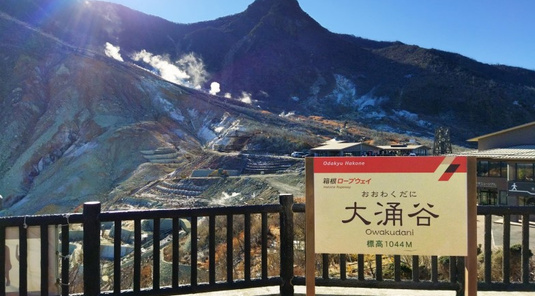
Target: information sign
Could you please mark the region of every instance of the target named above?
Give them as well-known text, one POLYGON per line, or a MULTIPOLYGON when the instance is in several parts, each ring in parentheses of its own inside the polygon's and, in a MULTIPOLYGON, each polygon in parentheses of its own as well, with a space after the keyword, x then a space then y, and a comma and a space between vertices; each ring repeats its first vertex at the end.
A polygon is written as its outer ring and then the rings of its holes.
POLYGON ((315 253, 330 253, 461 256, 467 256, 467 157, 462 157, 318 157, 313 159, 315 253))

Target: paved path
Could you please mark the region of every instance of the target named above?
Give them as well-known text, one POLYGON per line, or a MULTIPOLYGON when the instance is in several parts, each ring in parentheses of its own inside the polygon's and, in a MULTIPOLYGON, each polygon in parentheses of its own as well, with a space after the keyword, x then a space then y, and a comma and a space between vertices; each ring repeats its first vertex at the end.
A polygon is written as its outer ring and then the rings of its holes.
MULTIPOLYGON (((353 288, 323 287, 316 287, 316 296, 323 296, 349 295, 356 296, 454 296, 456 295, 455 291, 440 291, 418 290, 388 289, 353 288)), ((260 288, 227 291, 196 294, 192 294, 190 295, 203 296, 221 296, 225 295, 240 296, 272 296, 279 295, 279 287, 266 287, 260 288)), ((480 292, 476 295, 481 296, 498 296, 502 295, 509 296, 535 296, 535 292, 480 292)), ((299 296, 307 294, 305 286, 295 286, 295 295, 299 296)))

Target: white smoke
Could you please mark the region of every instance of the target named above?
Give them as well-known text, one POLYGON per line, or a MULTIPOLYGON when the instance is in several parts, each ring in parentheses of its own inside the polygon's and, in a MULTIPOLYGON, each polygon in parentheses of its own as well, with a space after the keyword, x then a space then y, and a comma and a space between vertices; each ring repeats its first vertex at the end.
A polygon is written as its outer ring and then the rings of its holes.
POLYGON ((233 200, 242 199, 241 193, 233 192, 230 194, 226 192, 224 192, 223 190, 221 198, 213 199, 211 202, 212 205, 220 205, 222 206, 229 205, 233 200))
POLYGON ((243 90, 242 95, 238 100, 244 103, 248 104, 252 104, 252 101, 251 94, 244 91, 243 90))
POLYGON ((291 117, 295 115, 295 111, 291 111, 287 113, 285 113, 284 111, 280 113, 279 116, 280 117, 291 117))
POLYGON ((168 57, 159 55, 155 55, 145 50, 135 53, 132 57, 134 61, 141 61, 152 66, 159 76, 160 75, 163 79, 171 82, 182 85, 186 85, 187 81, 190 77, 186 72, 180 69, 175 65, 171 63, 168 57))
POLYGON ((120 53, 119 54, 120 48, 119 46, 115 46, 112 44, 108 42, 106 42, 104 51, 106 55, 107 56, 119 61, 124 62, 124 61, 120 53))
POLYGON ((203 61, 192 53, 183 56, 174 63, 170 59, 167 55, 155 55, 145 50, 136 53, 131 57, 135 61, 142 61, 151 66, 156 73, 164 79, 171 82, 188 87, 200 89, 202 85, 207 79, 208 74, 205 70, 203 61))
POLYGON ((199 89, 201 88, 203 83, 206 82, 208 75, 204 68, 204 63, 201 59, 196 57, 192 52, 181 57, 177 62, 180 68, 184 70, 191 77, 190 82, 194 88, 199 89))
POLYGON ((212 82, 210 85, 210 89, 209 93, 212 95, 218 95, 216 94, 220 92, 220 84, 217 82, 212 82))
POLYGON ((228 99, 231 99, 232 97, 231 93, 225 93, 224 97, 228 99))

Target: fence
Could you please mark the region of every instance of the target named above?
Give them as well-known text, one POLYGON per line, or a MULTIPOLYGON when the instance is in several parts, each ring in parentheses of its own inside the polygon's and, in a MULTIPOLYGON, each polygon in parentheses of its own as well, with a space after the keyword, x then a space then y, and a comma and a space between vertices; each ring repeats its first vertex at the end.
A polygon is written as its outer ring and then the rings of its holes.
MULTIPOLYGON (((280 286, 281 295, 294 295, 293 286, 306 284, 301 270, 303 249, 303 215, 305 208, 303 204, 294 204, 292 195, 280 195, 280 204, 192 209, 102 212, 99 203, 85 203, 83 213, 75 214, 0 218, 0 255, 0 265, 18 267, 16 275, 9 269, 0 269, 0 295, 8 295, 12 292, 22 295, 71 295, 82 292, 86 295, 170 295, 269 286, 280 286), (75 268, 77 261, 72 245, 78 240, 83 242, 83 261, 75 268), (109 260, 102 259, 103 243, 110 239, 112 252, 109 260), (12 251, 8 256, 8 243, 14 239, 17 245, 16 261, 12 251), (55 257, 55 247, 48 244, 55 235, 57 226, 59 248, 55 257), (72 270, 79 271, 83 265, 83 282, 72 270), (76 226, 83 227, 83 238, 75 232, 76 226), (36 255, 32 253, 34 240, 39 241, 36 255), (133 245, 132 252, 125 254, 124 245, 133 245), (11 238, 10 228, 18 231, 17 238, 11 238), (49 267, 59 265, 57 274, 49 267), (37 230, 38 235, 30 234, 30 229, 37 230), (125 225, 131 225, 133 229, 124 229, 125 225), (32 271, 39 270, 36 277, 32 271)), ((393 256, 391 264, 389 257, 378 255, 332 255, 318 254, 316 286, 366 287, 412 289, 455 290, 459 296, 464 293, 464 257, 445 258, 412 256, 408 258, 393 256), (421 269, 423 260, 430 267, 421 269)), ((535 207, 510 207, 478 206, 478 215, 484 222, 484 242, 481 248, 481 274, 478 289, 503 291, 508 290, 526 291, 535 289, 529 241, 529 215, 535 213, 535 207), (503 250, 511 250, 512 226, 521 228, 520 255, 492 248, 493 217, 503 217, 503 250), (498 257, 502 257, 501 274, 497 275, 494 267, 498 257), (511 218, 522 217, 520 227, 511 218)))

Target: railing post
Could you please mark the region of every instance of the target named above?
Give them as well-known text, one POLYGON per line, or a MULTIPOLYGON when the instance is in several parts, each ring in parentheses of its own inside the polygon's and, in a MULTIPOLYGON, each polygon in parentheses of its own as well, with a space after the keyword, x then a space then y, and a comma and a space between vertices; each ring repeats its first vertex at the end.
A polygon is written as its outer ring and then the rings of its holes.
POLYGON ((280 287, 280 296, 294 296, 294 289, 292 281, 294 274, 293 272, 294 258, 293 246, 294 242, 294 229, 293 212, 292 208, 293 204, 293 195, 289 194, 280 194, 280 203, 282 206, 282 210, 280 214, 280 238, 281 242, 280 251, 280 274, 282 279, 282 283, 280 287))
POLYGON ((98 202, 88 202, 83 204, 83 254, 84 274, 83 272, 84 284, 84 296, 95 296, 100 294, 100 221, 99 216, 101 209, 101 204, 98 202))

